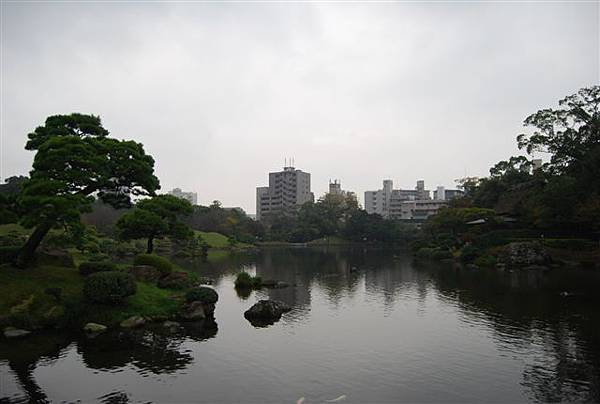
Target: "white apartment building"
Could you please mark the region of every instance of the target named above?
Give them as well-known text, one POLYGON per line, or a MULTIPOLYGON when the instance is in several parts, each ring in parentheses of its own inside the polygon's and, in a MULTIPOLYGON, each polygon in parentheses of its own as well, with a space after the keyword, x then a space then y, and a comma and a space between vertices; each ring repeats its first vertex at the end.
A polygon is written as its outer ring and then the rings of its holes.
POLYGON ((443 200, 448 201, 452 199, 464 196, 464 191, 456 189, 446 189, 442 186, 438 186, 436 190, 434 191, 433 192, 433 199, 436 200, 443 200))
POLYGON ((402 203, 406 201, 425 200, 430 200, 430 191, 425 189, 425 185, 423 180, 419 180, 414 190, 393 189, 393 181, 386 178, 383 182, 383 188, 375 191, 366 191, 364 195, 365 199, 365 210, 370 214, 377 213, 385 218, 400 219, 402 214, 402 203))
POLYGON ((440 200, 430 199, 428 200, 415 200, 402 202, 401 205, 400 215, 395 215, 394 218, 404 220, 413 220, 422 221, 433 215, 442 207, 447 206, 447 200, 440 200))
POLYGON ((179 188, 175 188, 168 192, 168 194, 169 194, 179 198, 188 200, 192 205, 197 205, 197 193, 193 192, 185 192, 183 191, 179 188))
POLYGON ((311 191, 310 174, 294 168, 295 167, 287 166, 282 171, 269 173, 269 187, 257 187, 256 192, 256 219, 260 221, 266 214, 279 212, 290 213, 296 211, 298 207, 305 203, 314 201, 314 195, 311 191))

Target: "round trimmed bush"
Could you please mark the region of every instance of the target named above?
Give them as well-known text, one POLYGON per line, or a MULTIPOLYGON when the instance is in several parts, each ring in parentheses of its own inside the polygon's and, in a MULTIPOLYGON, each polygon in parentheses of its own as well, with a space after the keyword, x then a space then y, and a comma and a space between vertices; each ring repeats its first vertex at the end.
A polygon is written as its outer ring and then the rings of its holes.
POLYGON ((215 304, 218 300, 218 296, 217 292, 213 289, 208 287, 201 286, 190 290, 186 294, 186 301, 189 302, 198 301, 202 303, 209 304, 215 304))
POLYGON ((84 297, 89 301, 94 303, 109 304, 115 305, 124 302, 127 297, 136 293, 136 285, 134 277, 129 273, 113 271, 107 272, 100 272, 94 273, 88 276, 85 281, 83 291, 84 297))
POLYGON ((165 276, 169 274, 173 271, 173 266, 171 262, 165 258, 159 256, 154 254, 138 254, 134 259, 134 265, 148 265, 153 267, 157 269, 161 274, 161 276, 165 276))
POLYGON ((117 271, 117 266, 113 263, 104 261, 104 262, 89 261, 87 262, 82 262, 79 266, 79 271, 80 275, 85 276, 91 275, 91 274, 100 272, 117 271))

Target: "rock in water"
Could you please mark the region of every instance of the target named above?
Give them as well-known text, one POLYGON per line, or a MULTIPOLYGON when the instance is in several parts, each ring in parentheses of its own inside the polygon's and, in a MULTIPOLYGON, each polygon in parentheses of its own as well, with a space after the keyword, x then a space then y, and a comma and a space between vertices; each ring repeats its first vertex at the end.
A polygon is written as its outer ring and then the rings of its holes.
POLYGON ((145 324, 145 320, 143 317, 139 316, 133 316, 129 318, 124 320, 119 325, 123 328, 135 328, 141 326, 145 324))
POLYGON ((244 317, 255 326, 265 326, 273 324, 281 318, 282 314, 291 310, 292 309, 283 302, 272 300, 260 300, 244 313, 244 317))
POLYGON ((4 336, 7 338, 18 338, 28 336, 31 332, 26 330, 20 329, 18 329, 14 327, 6 327, 4 330, 4 336))
POLYGON ((184 320, 191 321, 195 321, 205 319, 207 316, 205 310, 204 304, 199 301, 194 301, 189 303, 184 306, 180 316, 184 320))
POLYGON ((88 323, 84 326, 83 330, 88 334, 98 334, 103 332, 106 331, 107 327, 101 324, 95 323, 88 323))

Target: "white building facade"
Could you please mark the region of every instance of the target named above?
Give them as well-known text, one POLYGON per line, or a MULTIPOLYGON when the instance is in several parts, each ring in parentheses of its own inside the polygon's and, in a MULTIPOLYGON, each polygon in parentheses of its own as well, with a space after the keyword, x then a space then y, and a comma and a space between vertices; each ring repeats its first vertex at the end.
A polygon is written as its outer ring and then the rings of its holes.
POLYGON ((256 192, 256 219, 260 221, 267 215, 273 213, 293 213, 303 204, 307 202, 314 202, 314 195, 311 191, 310 173, 304 172, 293 167, 284 167, 283 171, 269 173, 269 187, 257 187, 256 192))
POLYGON ((187 192, 183 191, 179 188, 174 188, 174 189, 168 192, 168 194, 172 195, 179 198, 188 200, 192 205, 197 205, 197 193, 193 192, 187 192))
POLYGON ((434 194, 434 199, 431 198, 431 194, 429 190, 425 189, 425 184, 423 180, 418 180, 414 190, 393 189, 393 184, 392 180, 384 180, 382 189, 374 191, 365 191, 365 210, 370 214, 378 214, 388 219, 399 220, 412 220, 421 221, 436 213, 439 208, 447 205, 447 199, 449 195, 455 195, 455 190, 445 190, 444 187, 438 187, 434 194))

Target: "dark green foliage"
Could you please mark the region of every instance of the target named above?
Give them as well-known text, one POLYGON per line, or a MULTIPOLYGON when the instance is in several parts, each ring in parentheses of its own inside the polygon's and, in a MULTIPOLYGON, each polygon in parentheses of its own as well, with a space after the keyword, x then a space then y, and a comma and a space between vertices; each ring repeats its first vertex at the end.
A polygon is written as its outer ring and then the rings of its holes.
POLYGON ((422 247, 417 250, 415 254, 416 258, 427 259, 439 260, 448 259, 452 259, 453 257, 452 253, 448 250, 436 247, 422 247))
POLYGON ((91 261, 87 262, 82 262, 79 266, 79 272, 81 276, 86 276, 90 275, 94 273, 101 272, 116 271, 117 267, 114 263, 108 262, 100 262, 91 261))
POLYGON ((483 253, 482 249, 476 246, 471 244, 466 244, 468 245, 463 246, 461 250, 460 251, 460 258, 462 262, 467 263, 471 263, 478 257, 483 253))
POLYGON ((17 256, 19 252, 20 248, 19 246, 0 246, 0 263, 8 263, 13 261, 17 256))
POLYGON ((25 176, 13 176, 6 179, 4 184, 0 184, 0 224, 17 223, 22 213, 20 206, 18 202, 18 197, 21 191, 23 185, 29 178, 25 176))
POLYGON ((599 244, 590 240, 582 239, 544 239, 543 242, 544 245, 551 248, 566 249, 574 251, 586 251, 593 250, 600 247, 599 244))
POLYGON ((136 208, 120 217, 116 225, 119 238, 123 240, 130 240, 143 238, 147 240, 147 253, 153 253, 153 240, 168 236, 176 240, 188 240, 192 238, 193 234, 187 225, 180 221, 182 217, 190 215, 193 211, 192 205, 186 200, 170 195, 160 195, 152 198, 143 200, 137 203, 136 208))
POLYGON ((20 207, 24 213, 20 220, 23 225, 35 228, 20 254, 18 261, 19 266, 26 266, 32 259, 35 251, 50 229, 58 225, 79 222, 81 213, 89 211, 94 200, 93 194, 97 194, 99 198, 115 207, 130 206, 132 195, 149 195, 159 188, 159 181, 154 175, 154 161, 151 156, 146 155, 142 145, 133 141, 118 140, 108 137, 108 131, 102 127, 100 118, 92 115, 72 114, 51 116, 47 118, 44 126, 40 126, 28 135, 29 139, 25 148, 36 152, 30 178, 24 184, 18 200, 20 207))
POLYGON ((208 287, 201 286, 190 290, 186 293, 185 297, 187 302, 198 301, 207 304, 215 304, 218 300, 218 296, 217 292, 213 289, 208 287))
POLYGON ((495 266, 497 262, 496 258, 493 256, 488 254, 484 254, 474 259, 473 263, 479 267, 484 268, 491 268, 495 266))
POLYGON ((447 250, 440 249, 433 252, 432 258, 436 260, 451 259, 453 258, 453 256, 451 252, 447 250))
POLYGON ((155 268, 160 272, 161 276, 165 276, 169 274, 173 271, 173 266, 171 262, 167 259, 154 254, 138 254, 134 259, 134 265, 147 265, 151 266, 155 268))
POLYGON ((219 201, 215 201, 209 206, 195 206, 192 214, 185 219, 185 223, 195 230, 207 232, 217 232, 233 238, 238 241, 251 244, 258 239, 263 239, 265 235, 265 230, 262 223, 252 220, 242 209, 227 209, 222 207, 219 201))
POLYGON ((247 288, 251 289, 260 288, 262 285, 262 281, 261 277, 256 276, 254 277, 246 272, 240 272, 237 276, 235 282, 235 288, 247 288))
POLYGON ((46 288, 44 291, 44 293, 54 298, 56 302, 61 302, 62 298, 62 289, 60 288, 53 287, 51 288, 46 288))
POLYGON ((83 290, 83 294, 88 302, 112 305, 123 303, 127 297, 136 293, 136 285, 134 277, 129 273, 113 271, 111 272, 100 272, 92 274, 86 278, 83 290))

